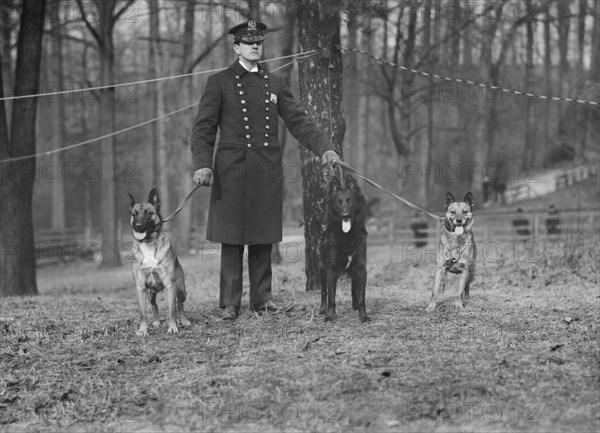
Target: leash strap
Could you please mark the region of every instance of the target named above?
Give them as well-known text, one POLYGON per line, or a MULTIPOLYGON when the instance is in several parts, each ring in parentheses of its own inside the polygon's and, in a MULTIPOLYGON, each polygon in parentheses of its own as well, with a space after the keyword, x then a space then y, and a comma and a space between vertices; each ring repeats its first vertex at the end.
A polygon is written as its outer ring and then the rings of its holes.
MULTIPOLYGON (((340 160, 336 160, 338 165, 362 179, 376 188, 386 193, 396 199, 404 203, 410 207, 423 213, 439 221, 443 222, 443 218, 440 217, 425 210, 403 198, 393 193, 375 182, 364 176, 348 164, 340 160)), ((162 222, 167 222, 171 220, 186 207, 193 194, 201 185, 201 183, 197 183, 187 195, 182 203, 178 206, 176 210, 166 217, 162 219, 162 222)))
POLYGON ((339 164, 342 167, 362 179, 376 188, 386 193, 396 199, 404 203, 410 207, 423 213, 438 221, 443 222, 443 218, 429 212, 412 203, 401 197, 395 194, 366 177, 362 175, 356 170, 352 167, 346 163, 338 159, 335 163, 339 164))
POLYGON ((162 222, 167 222, 174 218, 181 210, 186 207, 194 192, 202 185, 199 181, 192 189, 188 194, 184 200, 177 208, 177 209, 165 218, 162 219, 162 222))

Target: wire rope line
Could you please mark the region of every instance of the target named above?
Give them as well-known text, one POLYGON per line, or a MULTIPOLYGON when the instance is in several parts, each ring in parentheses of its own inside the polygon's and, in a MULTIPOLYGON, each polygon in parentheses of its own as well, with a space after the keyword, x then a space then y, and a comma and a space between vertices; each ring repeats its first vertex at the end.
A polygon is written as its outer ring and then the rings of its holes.
MULTIPOLYGON (((213 69, 193 72, 189 73, 149 79, 130 82, 104 85, 99 86, 65 90, 61 91, 22 95, 15 96, 11 96, 0 98, 0 101, 5 101, 32 98, 55 96, 74 93, 101 90, 110 88, 114 88, 138 85, 187 77, 217 72, 227 69, 227 67, 213 69)), ((298 57, 302 58, 316 54, 319 50, 312 50, 312 51, 297 53, 264 60, 260 63, 266 63, 285 59, 293 57, 298 57)))
POLYGON ((498 86, 464 79, 445 76, 433 73, 430 73, 400 65, 365 51, 353 48, 346 48, 339 46, 335 47, 346 52, 355 52, 372 58, 379 62, 384 63, 398 69, 418 75, 445 81, 462 83, 463 84, 495 90, 507 93, 545 100, 568 102, 591 105, 596 107, 600 105, 598 101, 587 100, 565 97, 559 97, 540 95, 528 92, 524 92, 514 89, 508 89, 498 86))
MULTIPOLYGON (((106 134, 77 143, 63 147, 29 155, 8 158, 0 160, 0 164, 19 161, 42 156, 49 156, 49 155, 76 148, 112 137, 141 127, 171 116, 189 109, 198 105, 196 101, 195 103, 185 106, 164 114, 134 125, 106 134)), ((303 53, 300 53, 303 57, 298 57, 294 60, 276 68, 270 72, 275 72, 296 62, 307 59, 317 54, 319 50, 315 50, 303 53)), ((278 59, 291 57, 289 56, 284 56, 278 59)))

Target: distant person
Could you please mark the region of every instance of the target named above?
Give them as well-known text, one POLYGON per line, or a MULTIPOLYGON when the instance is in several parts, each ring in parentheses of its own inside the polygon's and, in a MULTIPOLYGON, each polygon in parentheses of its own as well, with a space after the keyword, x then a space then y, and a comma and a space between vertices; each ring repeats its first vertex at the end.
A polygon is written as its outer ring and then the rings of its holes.
POLYGON ((427 228, 428 230, 428 225, 423 216, 420 212, 416 212, 414 216, 414 222, 410 226, 411 230, 413 231, 413 235, 415 239, 423 239, 421 240, 415 241, 415 246, 418 248, 422 248, 426 246, 427 242, 426 238, 428 237, 427 228))
POLYGON ((504 204, 505 202, 505 194, 507 186, 505 185, 507 184, 502 181, 498 181, 494 186, 494 197, 496 202, 500 204, 504 204))
POLYGON ((482 180, 482 192, 483 204, 487 206, 488 205, 489 205, 490 198, 491 188, 492 187, 491 182, 488 176, 484 176, 482 180))
POLYGON ((554 204, 550 204, 548 210, 548 216, 545 221, 546 229, 548 235, 557 235, 561 233, 560 227, 560 219, 558 216, 558 211, 555 207, 554 204))
POLYGON ((512 224, 515 229, 518 236, 521 237, 525 237, 530 236, 529 221, 525 216, 523 212, 523 209, 519 207, 516 211, 517 213, 516 217, 513 220, 512 224))

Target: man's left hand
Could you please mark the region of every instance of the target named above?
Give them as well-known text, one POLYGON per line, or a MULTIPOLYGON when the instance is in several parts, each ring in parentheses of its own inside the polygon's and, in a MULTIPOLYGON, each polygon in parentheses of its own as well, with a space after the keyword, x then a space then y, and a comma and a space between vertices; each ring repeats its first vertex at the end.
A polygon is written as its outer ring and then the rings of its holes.
POLYGON ((339 155, 333 150, 329 150, 322 154, 322 164, 325 165, 329 163, 337 163, 340 159, 339 155))

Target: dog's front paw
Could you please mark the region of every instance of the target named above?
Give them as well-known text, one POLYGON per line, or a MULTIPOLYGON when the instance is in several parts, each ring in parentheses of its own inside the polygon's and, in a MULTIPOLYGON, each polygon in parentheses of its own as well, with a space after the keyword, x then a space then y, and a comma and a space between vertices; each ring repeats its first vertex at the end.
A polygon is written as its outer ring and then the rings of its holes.
POLYGON ((152 326, 155 328, 159 328, 160 326, 160 320, 156 320, 152 322, 152 326))
POLYGON ((180 323, 182 327, 186 327, 191 326, 191 322, 186 318, 182 318, 180 321, 180 323))
POLYGON ((147 326, 143 325, 141 325, 136 333, 136 336, 141 337, 148 337, 147 326))
POLYGON ((458 300, 454 302, 454 307, 458 309, 463 309, 464 307, 462 302, 459 298, 458 300))
POLYGON ((178 333, 178 329, 176 325, 174 324, 169 324, 168 331, 167 329, 167 334, 171 334, 178 333))
POLYGON ((328 322, 333 321, 337 319, 337 315, 334 313, 328 312, 330 313, 327 313, 324 319, 325 322, 328 322))
POLYGON ((428 312, 433 312, 435 310, 436 306, 436 304, 435 303, 431 303, 426 307, 425 311, 428 312))

